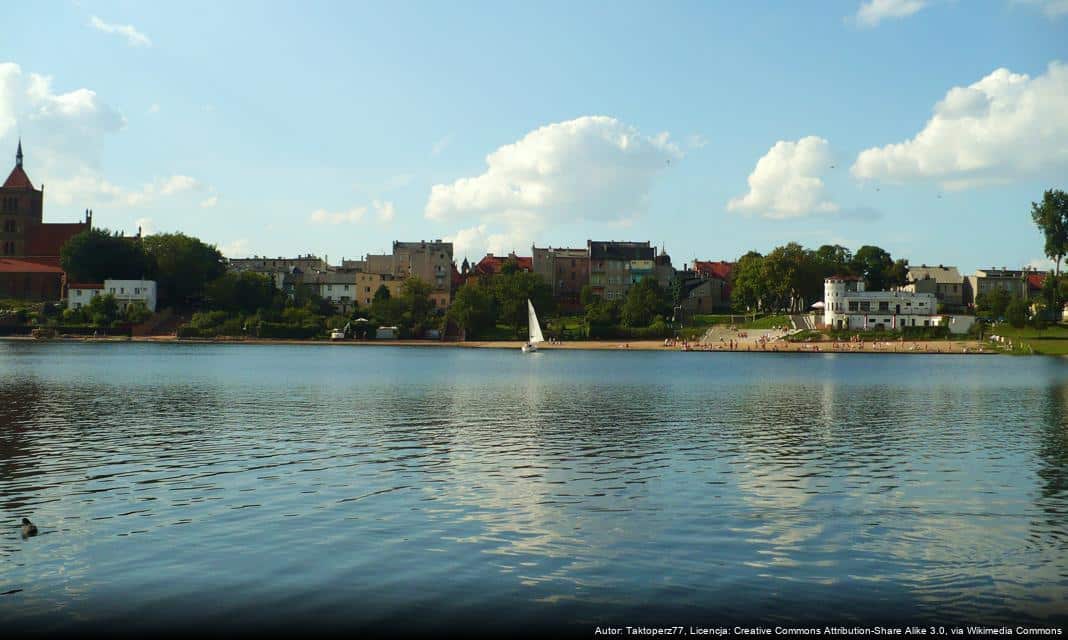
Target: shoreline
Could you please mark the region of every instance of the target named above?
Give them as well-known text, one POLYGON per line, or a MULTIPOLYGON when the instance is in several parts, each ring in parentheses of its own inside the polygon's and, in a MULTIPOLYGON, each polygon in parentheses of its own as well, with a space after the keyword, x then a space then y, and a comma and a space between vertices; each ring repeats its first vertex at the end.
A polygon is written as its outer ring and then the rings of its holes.
MULTIPOLYGON (((928 341, 857 343, 842 343, 836 348, 830 343, 798 343, 771 341, 762 349, 755 343, 743 344, 731 350, 719 344, 665 345, 663 341, 652 340, 630 341, 601 341, 544 342, 539 350, 545 351, 562 350, 578 350, 647 351, 705 353, 771 353, 839 354, 862 353, 892 354, 997 355, 1002 353, 976 341, 928 341)), ((473 341, 461 342, 426 340, 346 340, 342 341, 281 339, 179 339, 173 336, 112 337, 93 338, 81 336, 62 337, 40 340, 27 336, 3 336, 0 340, 16 342, 107 343, 208 344, 282 345, 299 345, 365 347, 400 347, 520 349, 524 341, 473 341)))

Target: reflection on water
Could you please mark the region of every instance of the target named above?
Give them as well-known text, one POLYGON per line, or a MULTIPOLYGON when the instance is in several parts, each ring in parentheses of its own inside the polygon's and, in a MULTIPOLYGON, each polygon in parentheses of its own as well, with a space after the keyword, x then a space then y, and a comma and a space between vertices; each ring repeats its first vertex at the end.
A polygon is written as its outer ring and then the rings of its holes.
POLYGON ((438 625, 476 618, 514 624, 694 623, 715 619, 868 621, 898 616, 916 622, 1063 623, 1068 597, 1068 364, 1064 360, 909 356, 549 352, 530 357, 495 350, 0 343, 0 521, 12 525, 0 537, 0 621, 45 631, 99 624, 148 629, 180 621, 246 627, 296 620, 353 625, 438 625), (39 525, 41 536, 22 541, 17 524, 26 515, 39 525))

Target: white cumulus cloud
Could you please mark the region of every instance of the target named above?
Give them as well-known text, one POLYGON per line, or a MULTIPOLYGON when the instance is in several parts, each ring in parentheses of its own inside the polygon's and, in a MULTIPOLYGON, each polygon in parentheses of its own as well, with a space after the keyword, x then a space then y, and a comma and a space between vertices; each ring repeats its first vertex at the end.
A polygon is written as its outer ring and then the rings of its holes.
POLYGON ((125 38, 130 46, 141 47, 147 47, 151 46, 151 40, 144 34, 139 31, 132 25, 123 25, 106 23, 96 16, 92 16, 88 25, 97 30, 105 33, 119 35, 125 38))
POLYGON ((378 200, 374 200, 372 206, 375 211, 376 216, 379 221, 385 223, 392 222, 395 216, 395 208, 393 202, 389 201, 382 202, 378 200))
POLYGON ((1042 10, 1044 14, 1051 18, 1057 18, 1068 14, 1068 0, 1014 0, 1015 3, 1024 4, 1038 7, 1042 10))
POLYGON ((218 246, 219 251, 227 258, 238 258, 247 257, 250 253, 249 246, 249 242, 246 238, 241 238, 222 245, 218 246))
POLYGON ((361 221, 368 208, 360 206, 343 212, 331 212, 324 209, 319 209, 313 212, 310 216, 310 221, 317 224, 331 224, 354 223, 361 221))
POLYGON ((1068 166, 1068 65, 1054 60, 1044 73, 1034 77, 1000 68, 969 86, 952 88, 934 107, 933 115, 916 136, 903 142, 864 150, 858 156, 851 170, 854 177, 899 182, 917 179, 935 179, 950 189, 968 188, 1068 166))
POLYGON ((586 116, 569 121, 551 124, 530 132, 518 141, 501 147, 486 157, 487 170, 480 175, 433 186, 424 214, 431 220, 452 220, 470 217, 519 224, 528 221, 612 220, 632 217, 645 212, 649 203, 649 193, 654 177, 682 153, 663 133, 650 138, 614 118, 603 116, 586 116))
POLYGON ((161 195, 171 195, 200 188, 199 182, 195 179, 191 177, 183 175, 174 175, 163 182, 160 188, 161 195))
POLYGON ((0 63, 0 159, 6 148, 12 156, 20 133, 25 154, 25 168, 36 186, 47 185, 47 201, 61 206, 74 205, 82 209, 102 206, 136 207, 205 187, 194 178, 183 175, 174 175, 134 187, 117 185, 107 179, 101 169, 101 151, 108 136, 120 134, 126 124, 126 117, 100 99, 96 92, 84 87, 63 93, 55 90, 50 76, 24 72, 17 63, 0 63))
POLYGON ((202 208, 211 208, 215 207, 218 203, 219 199, 217 195, 211 195, 211 196, 201 201, 199 205, 202 208))
POLYGON ((514 229, 504 232, 491 232, 486 224, 482 224, 472 227, 462 229, 451 235, 444 237, 445 241, 453 243, 454 251, 457 261, 461 261, 466 256, 474 262, 478 262, 486 253, 503 256, 515 251, 519 254, 529 253, 532 242, 531 235, 520 229, 514 229))
POLYGON ((874 27, 884 20, 889 19, 898 19, 910 16, 923 9, 929 3, 925 0, 869 0, 862 3, 856 14, 856 20, 859 25, 867 27, 874 27))
POLYGON ((779 141, 759 160, 748 178, 749 191, 745 195, 729 200, 727 210, 758 214, 764 217, 776 219, 792 218, 815 214, 830 214, 839 212, 839 206, 828 197, 822 177, 829 169, 832 159, 828 140, 815 136, 809 136, 796 141, 779 141))
POLYGON ((573 120, 546 125, 528 133, 516 142, 502 146, 486 157, 487 169, 479 175, 433 186, 424 213, 426 218, 437 221, 472 221, 472 225, 457 231, 452 237, 457 255, 479 255, 486 251, 505 254, 512 250, 523 251, 541 229, 549 225, 583 221, 618 223, 641 217, 648 209, 653 179, 683 154, 667 133, 644 135, 634 127, 608 116, 585 116, 573 120))

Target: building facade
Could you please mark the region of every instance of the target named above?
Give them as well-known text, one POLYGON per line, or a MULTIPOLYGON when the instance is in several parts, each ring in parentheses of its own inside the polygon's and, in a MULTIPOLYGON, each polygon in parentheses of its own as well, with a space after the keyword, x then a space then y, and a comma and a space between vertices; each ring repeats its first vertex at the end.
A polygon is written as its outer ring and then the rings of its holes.
POLYGON ((133 302, 143 302, 149 311, 155 312, 157 304, 157 282, 150 280, 125 280, 107 279, 103 284, 95 283, 72 283, 68 286, 67 299, 69 308, 78 309, 89 304, 94 297, 110 294, 115 298, 119 311, 124 312, 133 302))
POLYGON ((381 273, 361 272, 355 274, 356 280, 356 300, 361 307, 367 307, 371 305, 375 294, 380 286, 385 286, 392 298, 402 296, 403 280, 395 277, 388 273, 381 273))
POLYGON ((295 268, 304 273, 309 273, 319 271, 324 272, 328 270, 326 260, 310 254, 305 256, 298 256, 294 258, 276 257, 278 258, 258 257, 230 259, 228 263, 229 270, 237 272, 244 271, 250 271, 270 274, 291 272, 295 268))
POLYGON ((990 268, 988 269, 977 269, 974 275, 966 277, 970 288, 968 303, 974 304, 976 296, 988 294, 995 289, 1001 289, 1007 292, 1010 298, 1028 299, 1028 291, 1026 277, 1029 271, 990 268))
POLYGON ((632 285, 647 277, 656 277, 656 249, 647 242, 587 241, 587 252, 589 256, 589 284, 594 294, 605 300, 620 300, 624 298, 632 285))
POLYGON ((939 320, 936 316, 937 300, 933 293, 917 293, 905 291, 865 291, 863 279, 851 276, 837 276, 825 279, 824 312, 824 325, 835 329, 888 330, 910 327, 922 327, 937 326, 939 320))
POLYGON ((934 294, 938 302, 948 309, 955 310, 962 308, 965 304, 965 278, 961 275, 956 267, 919 265, 919 267, 909 267, 907 274, 907 284, 901 289, 915 293, 929 293, 934 294))
POLYGON ((552 287, 553 296, 561 310, 578 310, 582 308, 580 297, 582 288, 589 283, 589 256, 587 248, 539 248, 532 245, 532 255, 533 271, 552 287))
POLYGON ((43 217, 44 185, 39 189, 35 188, 23 167, 23 153, 20 140, 17 149, 14 167, 0 188, 0 297, 58 301, 62 296, 66 276, 60 266, 60 251, 63 245, 75 235, 91 228, 91 212, 87 210, 84 222, 68 223, 44 223, 43 217))

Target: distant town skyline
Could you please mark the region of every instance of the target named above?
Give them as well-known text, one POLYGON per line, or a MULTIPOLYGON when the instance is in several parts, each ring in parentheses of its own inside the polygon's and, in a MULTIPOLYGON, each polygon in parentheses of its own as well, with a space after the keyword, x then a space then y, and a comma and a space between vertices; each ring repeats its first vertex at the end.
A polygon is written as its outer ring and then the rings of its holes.
POLYGON ((613 3, 325 4, 54 2, 19 4, 4 9, 11 26, 0 45, 0 171, 9 172, 21 136, 28 177, 45 188, 44 220, 71 223, 93 208, 95 226, 134 232, 182 231, 218 245, 227 256, 317 254, 336 262, 388 249, 394 240, 443 239, 454 242, 456 263, 492 253, 530 255, 531 246, 584 247, 588 239, 649 241, 666 248, 675 263, 736 258, 751 249, 765 252, 783 243, 877 245, 914 263, 957 265, 962 272, 993 266, 1046 268, 1041 236, 1027 214, 1045 189, 1068 187, 1068 5, 1062 0, 996 0, 968 3, 915 0, 858 0, 814 4, 613 3))

